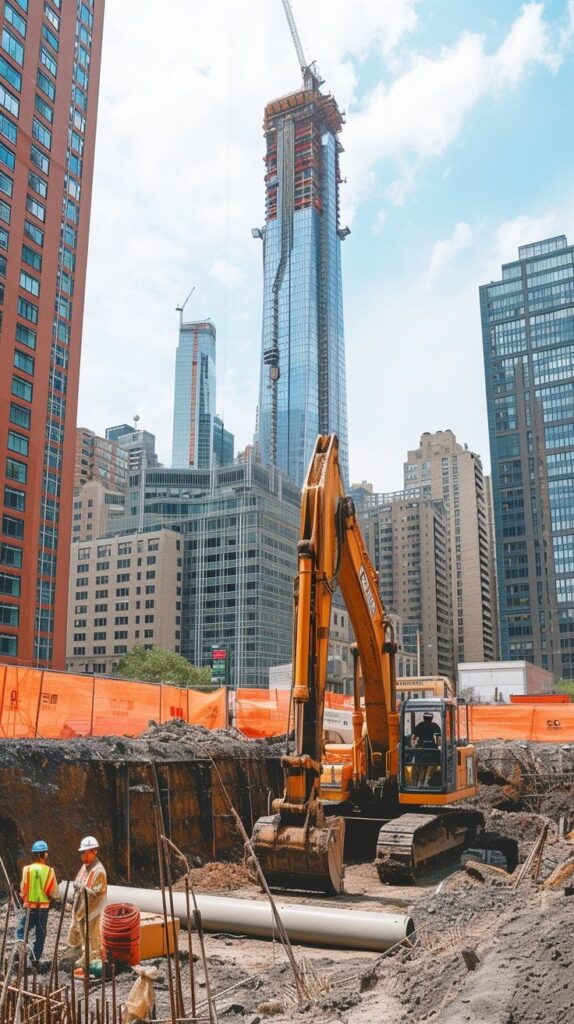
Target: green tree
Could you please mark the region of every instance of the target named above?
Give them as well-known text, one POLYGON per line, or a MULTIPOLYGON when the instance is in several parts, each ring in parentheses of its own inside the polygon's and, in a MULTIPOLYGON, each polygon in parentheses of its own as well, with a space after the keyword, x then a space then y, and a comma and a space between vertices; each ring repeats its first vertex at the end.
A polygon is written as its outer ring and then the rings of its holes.
POLYGON ((205 687, 211 685, 211 670, 207 668, 198 668, 194 666, 181 655, 159 647, 147 649, 137 644, 131 651, 123 656, 118 663, 115 675, 120 678, 135 679, 152 682, 167 682, 187 687, 205 687))
POLYGON ((574 701, 574 680, 567 680, 563 679, 565 680, 560 680, 557 684, 557 688, 558 692, 567 693, 574 701))

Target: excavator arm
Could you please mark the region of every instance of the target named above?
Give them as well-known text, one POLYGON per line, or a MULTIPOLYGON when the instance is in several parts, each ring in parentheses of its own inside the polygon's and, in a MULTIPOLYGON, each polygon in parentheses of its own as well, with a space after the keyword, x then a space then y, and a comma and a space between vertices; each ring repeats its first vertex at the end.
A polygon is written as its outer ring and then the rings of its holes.
POLYGON ((317 438, 302 496, 301 526, 294 594, 294 629, 292 703, 295 738, 295 751, 283 757, 285 793, 273 803, 273 815, 257 820, 252 838, 265 875, 271 884, 338 892, 343 888, 344 819, 337 817, 325 817, 319 796, 323 735, 323 724, 332 598, 337 585, 341 589, 357 642, 363 671, 366 722, 375 775, 396 776, 398 732, 392 628, 380 601, 376 575, 367 553, 351 500, 345 496, 338 460, 338 440, 334 434, 317 438))

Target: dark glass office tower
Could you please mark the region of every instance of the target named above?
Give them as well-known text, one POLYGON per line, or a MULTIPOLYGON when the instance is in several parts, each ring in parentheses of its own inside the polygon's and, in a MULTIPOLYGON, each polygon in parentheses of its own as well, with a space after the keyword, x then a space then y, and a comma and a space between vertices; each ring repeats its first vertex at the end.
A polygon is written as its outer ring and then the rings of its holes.
POLYGON ((554 672, 559 677, 574 678, 574 249, 563 235, 519 247, 518 260, 502 266, 502 280, 480 287, 480 295, 492 469, 492 488, 495 520, 499 601, 501 655, 507 660, 527 659, 554 672))
POLYGON ((321 93, 317 77, 308 71, 302 89, 266 104, 264 122, 266 145, 266 216, 264 229, 253 232, 263 240, 264 286, 258 441, 263 462, 275 465, 301 487, 318 433, 337 432, 343 477, 348 480, 347 414, 341 267, 341 241, 349 231, 339 225, 339 160, 342 117, 334 98, 321 93))

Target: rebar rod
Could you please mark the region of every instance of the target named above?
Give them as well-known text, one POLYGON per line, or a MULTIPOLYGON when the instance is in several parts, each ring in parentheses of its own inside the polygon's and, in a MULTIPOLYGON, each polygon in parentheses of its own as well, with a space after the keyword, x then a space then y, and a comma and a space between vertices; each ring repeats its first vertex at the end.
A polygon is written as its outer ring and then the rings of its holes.
MULTIPOLYGON (((159 786, 155 764, 151 764, 155 795, 154 809, 154 817, 156 836, 156 841, 163 916, 167 938, 168 932, 168 919, 165 892, 165 883, 163 863, 163 846, 161 841, 160 816, 160 803, 159 786)), ((173 980, 171 968, 171 960, 169 942, 166 947, 166 953, 170 1007, 172 1018, 172 1024, 175 1024, 177 1016, 173 980)))
POLYGON ((186 911, 186 918, 188 941, 189 967, 192 1017, 196 1017, 196 997, 194 971, 192 934, 190 912, 189 878, 187 873, 185 879, 186 911))
MULTIPOLYGON (((177 943, 175 931, 175 917, 173 899, 172 877, 169 863, 169 859, 166 854, 165 847, 162 850, 166 872, 171 921, 171 932, 173 939, 173 953, 175 977, 176 1001, 176 1009, 177 1017, 185 1017, 185 1012, 179 960, 179 951, 176 944, 177 943)), ((166 942, 168 951, 170 946, 170 930, 166 922, 166 942)))
POLYGON ((59 981, 59 946, 63 924, 64 916, 67 904, 67 898, 70 884, 67 880, 62 900, 62 905, 60 913, 52 960, 52 964, 49 979, 49 988, 58 987, 59 981))
POLYGON ((0 965, 4 964, 4 960, 7 937, 8 932, 13 899, 12 891, 10 889, 8 897, 8 902, 6 912, 0 956, 0 965))
MULTIPOLYGON (((205 948, 203 926, 201 916, 193 886, 191 886, 191 892, 194 905, 193 918, 194 923, 198 936, 204 973, 206 990, 206 995, 211 1024, 217 1024, 217 1013, 211 992, 207 959, 205 948)), ((185 866, 189 891, 189 876, 190 868, 189 863, 184 855, 174 843, 166 837, 162 835, 162 839, 176 854, 185 866)), ((189 905, 186 901, 186 910, 189 905)))
POLYGON ((84 904, 85 926, 84 949, 84 991, 85 1021, 88 1024, 89 1014, 89 975, 90 955, 89 932, 89 903, 87 890, 84 888, 83 892, 84 904))

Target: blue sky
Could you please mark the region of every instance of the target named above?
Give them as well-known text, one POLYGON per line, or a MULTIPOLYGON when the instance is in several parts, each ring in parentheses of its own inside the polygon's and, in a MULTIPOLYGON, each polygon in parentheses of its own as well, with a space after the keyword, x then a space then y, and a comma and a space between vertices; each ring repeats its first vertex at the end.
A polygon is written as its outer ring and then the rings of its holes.
MULTIPOLYGON (((574 3, 563 0, 524 4, 503 0, 318 0, 292 3, 309 56, 317 59, 327 84, 348 114, 343 136, 343 220, 353 231, 343 245, 351 479, 370 479, 379 491, 401 487, 403 459, 423 431, 448 428, 489 462, 477 286, 499 275, 500 262, 515 258, 517 245, 554 233, 574 233, 572 98, 574 94, 574 3)), ((139 413, 143 426, 157 434, 160 459, 169 465, 177 320, 174 307, 195 286, 190 313, 195 317, 213 316, 218 330, 218 407, 241 448, 251 440, 257 397, 260 341, 261 253, 249 230, 263 220, 262 112, 265 101, 299 86, 297 63, 279 0, 169 0, 170 32, 157 33, 156 5, 129 0, 107 0, 80 399, 79 422, 98 431, 139 413)))

